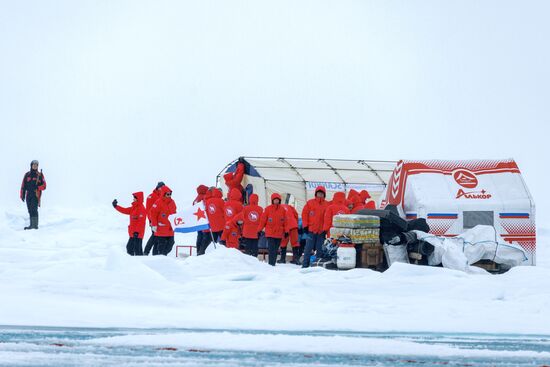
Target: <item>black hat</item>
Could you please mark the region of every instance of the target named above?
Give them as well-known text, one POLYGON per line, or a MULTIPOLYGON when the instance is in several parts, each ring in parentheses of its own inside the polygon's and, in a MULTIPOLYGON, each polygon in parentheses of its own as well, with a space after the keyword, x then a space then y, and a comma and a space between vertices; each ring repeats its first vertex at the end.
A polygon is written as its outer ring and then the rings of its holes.
POLYGON ((39 165, 39 161, 37 160, 32 160, 30 164, 31 168, 33 164, 35 164, 39 165))
POLYGON ((165 183, 161 181, 157 183, 156 189, 158 189, 166 185, 165 184, 165 183))

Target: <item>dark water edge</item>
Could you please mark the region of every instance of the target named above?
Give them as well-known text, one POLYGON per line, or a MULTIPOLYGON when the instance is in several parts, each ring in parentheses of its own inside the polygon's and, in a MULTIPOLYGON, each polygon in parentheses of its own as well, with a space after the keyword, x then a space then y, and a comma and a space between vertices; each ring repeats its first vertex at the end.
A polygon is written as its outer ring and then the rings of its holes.
POLYGON ((82 328, 14 326, 0 326, 0 366, 201 366, 304 366, 308 365, 325 366, 482 366, 550 366, 550 360, 536 357, 536 352, 550 352, 550 335, 489 334, 469 333, 366 332, 326 331, 298 331, 179 329, 82 328), (426 356, 400 354, 397 349, 395 354, 387 355, 315 353, 288 353, 255 351, 209 350, 188 349, 169 346, 112 346, 98 345, 87 341, 99 338, 144 334, 175 334, 183 332, 190 333, 213 332, 256 335, 262 334, 304 336, 339 336, 396 340, 404 340, 433 346, 444 345, 466 350, 513 351, 533 352, 533 357, 498 357, 448 357, 426 356))

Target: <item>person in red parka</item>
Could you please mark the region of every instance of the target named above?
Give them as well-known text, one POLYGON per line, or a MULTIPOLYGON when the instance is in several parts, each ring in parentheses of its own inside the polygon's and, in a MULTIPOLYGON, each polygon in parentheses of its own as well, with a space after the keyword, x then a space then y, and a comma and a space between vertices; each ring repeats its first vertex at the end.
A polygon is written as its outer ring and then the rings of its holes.
POLYGON ((227 203, 225 201, 224 209, 225 221, 226 223, 243 210, 242 200, 242 194, 238 189, 234 188, 229 192, 227 203))
POLYGON ((130 216, 130 222, 128 227, 129 239, 126 248, 128 254, 132 256, 139 256, 143 255, 142 246, 142 240, 144 235, 146 218, 146 210, 143 204, 143 200, 144 196, 143 192, 135 192, 133 195, 133 201, 131 206, 126 208, 119 206, 116 198, 112 203, 113 207, 119 212, 130 216))
POLYGON ((272 204, 266 207, 261 217, 258 227, 258 232, 265 228, 265 235, 268 246, 268 263, 273 266, 276 264, 277 254, 282 238, 289 235, 285 232, 287 216, 287 212, 281 204, 281 196, 277 193, 273 193, 271 196, 271 202, 272 204))
POLYGON ((229 193, 232 189, 236 189, 242 194, 240 199, 241 203, 243 202, 243 193, 244 189, 241 183, 243 179, 245 171, 244 157, 239 157, 238 162, 236 168, 234 172, 228 172, 223 175, 225 183, 228 188, 229 193))
POLYGON ((257 194, 251 194, 249 198, 249 204, 244 207, 243 211, 238 214, 234 217, 234 221, 238 224, 242 226, 242 239, 245 249, 246 254, 256 257, 258 256, 258 228, 263 211, 262 207, 257 204, 259 199, 257 194))
POLYGON ((299 266, 299 248, 298 219, 298 214, 294 206, 286 204, 281 204, 285 210, 287 215, 285 227, 285 232, 287 235, 281 240, 280 251, 281 251, 279 263, 286 263, 286 258, 287 248, 289 241, 291 245, 293 254, 293 258, 291 262, 299 266))
MULTIPOLYGON (((204 185, 200 184, 196 189, 197 195, 195 199, 194 200, 192 205, 195 205, 202 202, 203 203, 205 208, 206 208, 206 204, 207 196, 210 196, 211 194, 208 187, 204 185)), ((203 237, 206 235, 210 236, 208 232, 201 231, 197 231, 196 244, 197 256, 198 254, 199 249, 204 241, 203 237)))
POLYGON ((172 198, 172 190, 166 185, 161 188, 161 196, 153 205, 151 209, 151 217, 152 229, 156 237, 156 242, 153 248, 153 255, 168 255, 171 251, 175 242, 174 239, 174 232, 171 224, 169 218, 170 215, 175 214, 177 210, 176 205, 172 198))
POLYGON ((318 186, 315 191, 315 198, 308 200, 302 211, 302 219, 303 233, 307 235, 306 245, 304 249, 304 257, 302 265, 303 269, 309 267, 310 263, 310 259, 313 249, 315 249, 316 257, 319 259, 323 257, 323 251, 322 247, 325 239, 326 234, 323 230, 324 215, 329 203, 325 200, 326 194, 326 189, 322 186, 318 186))
POLYGON ((235 216, 233 219, 227 222, 224 229, 222 233, 221 239, 224 245, 228 248, 232 248, 239 249, 239 240, 241 236, 241 228, 237 222, 235 216))
MULTIPOLYGON (((149 221, 149 226, 152 227, 152 223, 150 213, 151 209, 153 205, 161 196, 161 188, 166 185, 161 181, 157 183, 155 188, 147 198, 146 201, 146 207, 147 217, 149 221)), ((148 256, 150 252, 153 247, 156 240, 155 233, 151 230, 151 235, 148 240, 145 247, 144 252, 144 256, 148 256)))
POLYGON ((364 207, 365 209, 374 210, 376 209, 376 204, 374 200, 369 200, 372 198, 367 190, 363 190, 360 192, 360 196, 364 204, 364 207))
POLYGON ((350 212, 346 204, 345 193, 341 192, 336 192, 333 197, 332 204, 328 206, 325 212, 324 222, 324 232, 329 233, 332 226, 334 216, 340 214, 349 214, 350 212))
POLYGON ((205 209, 210 225, 210 229, 203 231, 203 239, 201 244, 197 251, 197 255, 203 255, 212 241, 216 242, 220 241, 226 222, 224 212, 225 203, 222 197, 222 193, 219 188, 211 187, 205 196, 205 209))

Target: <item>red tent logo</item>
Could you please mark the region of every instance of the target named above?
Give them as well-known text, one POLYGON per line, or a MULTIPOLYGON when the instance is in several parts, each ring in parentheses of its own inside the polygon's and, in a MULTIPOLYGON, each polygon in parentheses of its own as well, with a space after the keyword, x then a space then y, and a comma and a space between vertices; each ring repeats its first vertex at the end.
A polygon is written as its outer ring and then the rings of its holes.
POLYGON ((459 169, 453 173, 453 177, 456 182, 462 187, 471 189, 477 187, 478 183, 478 180, 473 172, 463 169, 459 169))

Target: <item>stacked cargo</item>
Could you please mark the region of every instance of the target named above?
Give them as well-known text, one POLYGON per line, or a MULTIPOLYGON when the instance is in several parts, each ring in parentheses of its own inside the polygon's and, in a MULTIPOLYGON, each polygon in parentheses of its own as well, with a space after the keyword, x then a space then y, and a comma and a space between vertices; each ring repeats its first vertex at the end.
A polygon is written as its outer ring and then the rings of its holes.
POLYGON ((383 261, 383 248, 379 241, 380 225, 380 217, 368 215, 344 214, 334 216, 333 221, 333 226, 330 230, 330 237, 337 240, 343 238, 349 239, 354 244, 357 251, 357 267, 381 268, 383 261))

